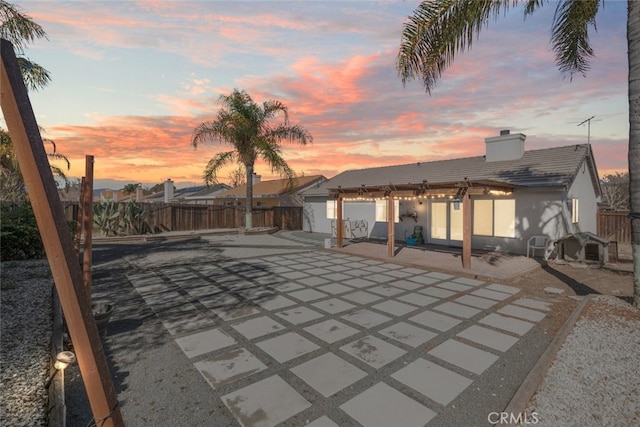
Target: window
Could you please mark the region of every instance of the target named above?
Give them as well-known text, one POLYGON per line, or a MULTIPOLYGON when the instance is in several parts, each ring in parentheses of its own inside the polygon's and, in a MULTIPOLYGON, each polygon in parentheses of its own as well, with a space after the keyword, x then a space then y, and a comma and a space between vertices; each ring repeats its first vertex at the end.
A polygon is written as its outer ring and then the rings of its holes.
POLYGON ((576 197, 571 199, 572 203, 572 208, 571 212, 572 216, 572 223, 574 223, 574 224, 579 222, 579 201, 576 197))
POLYGON ((326 211, 327 219, 337 219, 337 200, 327 200, 326 205, 326 211))
POLYGON ((499 237, 515 237, 515 199, 499 199, 494 201, 494 236, 499 237))
POLYGON ((473 225, 473 234, 481 236, 510 237, 511 238, 515 237, 515 199, 498 199, 496 200, 474 200, 473 225))
POLYGON ((474 200, 473 225, 473 234, 483 236, 493 236, 493 200, 474 200))
MULTIPOLYGON (((388 222, 387 215, 387 199, 375 199, 375 222, 388 222)), ((396 216, 394 222, 399 222, 399 200, 394 200, 394 209, 396 216)))

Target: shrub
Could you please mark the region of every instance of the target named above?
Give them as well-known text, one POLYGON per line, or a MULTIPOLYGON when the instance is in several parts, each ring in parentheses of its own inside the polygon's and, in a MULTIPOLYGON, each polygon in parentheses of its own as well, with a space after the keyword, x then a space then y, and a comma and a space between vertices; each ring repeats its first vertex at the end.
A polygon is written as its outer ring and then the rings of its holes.
POLYGON ((2 261, 33 259, 40 259, 45 257, 45 252, 32 208, 29 202, 18 204, 3 203, 1 207, 0 218, 0 257, 2 261))

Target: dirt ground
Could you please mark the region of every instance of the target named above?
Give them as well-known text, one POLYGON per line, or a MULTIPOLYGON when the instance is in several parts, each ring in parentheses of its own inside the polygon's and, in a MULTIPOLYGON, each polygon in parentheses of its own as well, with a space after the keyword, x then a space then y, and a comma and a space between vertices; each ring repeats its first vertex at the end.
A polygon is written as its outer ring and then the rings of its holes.
POLYGON ((562 265, 551 260, 545 265, 512 281, 535 294, 542 292, 548 287, 563 289, 563 296, 597 294, 610 295, 623 298, 628 301, 633 294, 632 276, 633 268, 630 245, 626 247, 620 246, 618 253, 618 262, 603 265, 571 263, 562 265))
POLYGON ((534 270, 515 279, 511 282, 521 288, 529 296, 554 300, 554 309, 552 315, 545 320, 545 327, 551 334, 555 335, 578 305, 582 296, 597 294, 615 296, 630 304, 632 303, 633 287, 633 268, 630 244, 628 247, 620 247, 618 253, 618 262, 605 264, 603 267, 596 264, 580 264, 576 263, 564 264, 558 264, 551 260, 540 268, 534 270), (558 294, 548 292, 548 287, 558 291, 558 294))

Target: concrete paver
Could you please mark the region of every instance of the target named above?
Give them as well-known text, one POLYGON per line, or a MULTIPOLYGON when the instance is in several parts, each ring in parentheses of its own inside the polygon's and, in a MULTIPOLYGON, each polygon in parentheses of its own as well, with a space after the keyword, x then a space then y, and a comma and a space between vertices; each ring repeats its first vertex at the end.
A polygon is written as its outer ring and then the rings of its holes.
POLYGON ((279 362, 283 363, 295 358, 319 349, 320 347, 301 336, 293 332, 291 332, 257 343, 257 346, 279 362))
POLYGON ((443 405, 447 405, 459 395, 466 388, 473 383, 472 379, 463 376, 424 359, 417 359, 417 360, 393 374, 391 377, 418 391, 427 397, 443 405))
POLYGON ((261 316, 233 324, 232 327, 249 339, 253 339, 256 338, 279 331, 286 329, 282 324, 277 322, 266 316, 261 316))
POLYGON ((331 343, 338 341, 350 336, 358 333, 358 330, 338 321, 330 319, 323 322, 314 324, 303 329, 304 330, 322 340, 326 342, 331 343))
POLYGON ((339 349, 355 357, 360 359, 374 368, 378 369, 390 363, 405 354, 405 351, 385 341, 373 336, 368 336, 343 346, 339 349))
POLYGON ((520 335, 526 334, 535 324, 509 317, 503 316, 493 313, 480 320, 480 323, 520 335))
POLYGON ((258 358, 245 349, 239 348, 232 350, 215 357, 195 362, 195 366, 211 386, 215 389, 233 381, 236 381, 249 375, 265 370, 267 366, 261 362, 258 358))
POLYGON ((420 328, 404 322, 399 322, 377 332, 387 337, 415 348, 429 341, 437 336, 437 334, 422 328, 420 328))
POLYGON ((236 343, 234 339, 218 329, 213 329, 177 338, 176 337, 176 342, 188 358, 193 358, 197 356, 230 346, 236 343))
POLYGON ((509 316, 515 317, 526 320, 537 322, 543 319, 547 315, 543 312, 537 311, 519 306, 511 305, 507 305, 498 310, 497 313, 503 314, 509 316))
POLYGON ((301 364, 291 369, 291 371, 324 396, 328 397, 342 390, 357 381, 367 376, 367 373, 358 368, 332 353, 325 353, 318 357, 301 364))
POLYGON ((409 427, 416 426, 423 426, 437 414, 435 412, 384 383, 380 382, 344 404, 340 408, 364 426, 378 427, 385 427, 398 425, 399 421, 405 426, 409 427))
POLYGON ((470 327, 457 334, 457 336, 465 338, 478 344, 498 350, 503 352, 507 350, 517 343, 518 339, 519 338, 476 325, 470 327))
POLYGON ((236 418, 240 424, 246 427, 253 426, 263 426, 270 427, 288 419, 312 405, 292 387, 281 378, 277 376, 273 376, 223 396, 222 400, 236 418))
POLYGON ((441 314, 426 310, 418 315, 414 316, 409 319, 414 322, 442 332, 444 332, 454 327, 462 322, 461 320, 457 319, 441 314))
POLYGON ((452 339, 451 338, 428 352, 430 354, 456 366, 476 374, 481 374, 500 358, 498 356, 452 339))

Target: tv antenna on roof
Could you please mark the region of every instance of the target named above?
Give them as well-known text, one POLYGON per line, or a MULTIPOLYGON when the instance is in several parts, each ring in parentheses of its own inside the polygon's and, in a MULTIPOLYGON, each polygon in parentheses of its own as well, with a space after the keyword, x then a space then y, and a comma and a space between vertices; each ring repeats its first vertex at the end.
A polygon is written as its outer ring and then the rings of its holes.
POLYGON ((585 124, 585 123, 587 124, 588 132, 588 143, 590 143, 590 127, 591 121, 601 121, 599 120, 592 120, 594 119, 595 119, 595 116, 592 116, 588 118, 579 123, 577 126, 581 126, 585 124))

